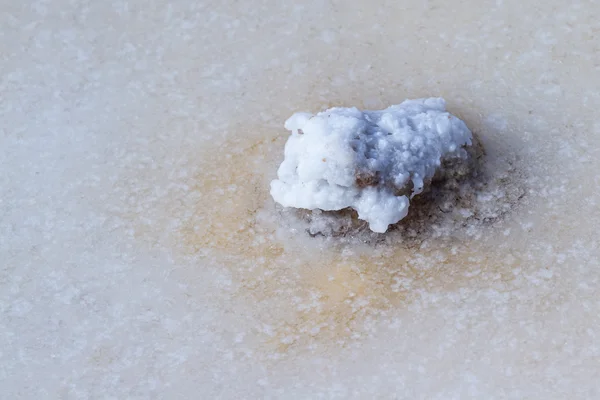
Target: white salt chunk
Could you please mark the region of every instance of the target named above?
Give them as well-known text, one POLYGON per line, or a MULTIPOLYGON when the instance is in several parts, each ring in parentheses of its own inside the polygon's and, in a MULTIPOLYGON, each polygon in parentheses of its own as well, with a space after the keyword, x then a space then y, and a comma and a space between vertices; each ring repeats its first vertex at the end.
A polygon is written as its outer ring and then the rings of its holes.
POLYGON ((314 115, 309 113, 296 113, 286 121, 285 127, 292 132, 285 146, 284 159, 278 170, 278 179, 271 182, 271 194, 275 201, 284 206, 314 210, 341 210, 349 207, 357 211, 359 218, 368 222, 370 229, 375 232, 385 232, 390 224, 396 223, 407 215, 411 196, 421 193, 425 185, 434 175, 442 160, 453 157, 467 157, 463 146, 471 144, 472 134, 463 121, 447 112, 442 98, 406 100, 383 110, 361 111, 356 108, 332 108, 314 115))

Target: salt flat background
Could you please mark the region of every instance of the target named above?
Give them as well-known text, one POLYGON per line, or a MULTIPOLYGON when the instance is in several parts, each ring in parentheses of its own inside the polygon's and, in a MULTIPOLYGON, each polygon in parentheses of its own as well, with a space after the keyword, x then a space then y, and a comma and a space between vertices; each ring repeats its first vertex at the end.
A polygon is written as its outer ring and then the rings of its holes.
POLYGON ((600 143, 600 4, 593 1, 404 1, 208 2, 47 0, 18 2, 2 0, 0 4, 0 378, 2 397, 55 399, 146 398, 234 399, 245 398, 431 398, 596 398, 600 396, 600 250, 598 246, 600 143), (420 248, 331 246, 301 235, 278 235, 266 187, 273 177, 286 137, 282 122, 295 110, 315 111, 334 105, 376 108, 423 96, 445 96, 449 108, 483 138, 491 165, 509 158, 517 160, 513 184, 528 188, 524 200, 500 221, 456 240, 429 239, 420 248))

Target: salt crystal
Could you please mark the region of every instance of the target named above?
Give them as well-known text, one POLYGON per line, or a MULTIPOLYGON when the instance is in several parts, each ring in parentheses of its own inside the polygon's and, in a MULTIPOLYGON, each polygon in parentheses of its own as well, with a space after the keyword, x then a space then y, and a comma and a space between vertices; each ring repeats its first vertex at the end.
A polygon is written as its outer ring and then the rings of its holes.
POLYGON ((359 219, 367 221, 372 231, 382 233, 387 231, 389 225, 397 222, 407 215, 411 197, 420 193, 432 178, 443 160, 467 156, 464 146, 471 145, 472 135, 464 122, 446 111, 444 99, 439 98, 430 98, 405 101, 382 110, 362 111, 356 108, 332 108, 314 115, 309 113, 296 113, 286 121, 285 127, 292 132, 285 146, 285 157, 278 170, 278 179, 271 182, 271 194, 274 200, 285 207, 330 211, 351 208, 357 211, 359 219))

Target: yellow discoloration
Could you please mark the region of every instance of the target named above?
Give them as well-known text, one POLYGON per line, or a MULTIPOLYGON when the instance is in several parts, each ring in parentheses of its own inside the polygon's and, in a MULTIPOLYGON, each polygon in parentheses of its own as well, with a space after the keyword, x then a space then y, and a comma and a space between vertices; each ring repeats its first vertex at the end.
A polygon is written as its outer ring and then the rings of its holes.
MULTIPOLYGON (((172 193, 156 206, 155 214, 164 214, 163 221, 178 221, 176 230, 166 233, 168 240, 182 257, 199 259, 197 268, 202 268, 202 260, 209 259, 231 277, 231 296, 226 300, 251 305, 252 316, 256 321, 256 335, 264 345, 282 355, 301 349, 314 349, 327 343, 340 346, 369 335, 376 324, 424 294, 480 285, 507 285, 514 277, 511 271, 515 262, 504 262, 500 251, 486 246, 480 241, 442 240, 430 239, 418 246, 389 243, 349 245, 334 241, 325 243, 323 238, 310 238, 304 231, 288 237, 276 234, 279 224, 269 193, 269 182, 274 176, 287 136, 277 131, 269 131, 261 135, 250 135, 219 147, 219 151, 209 150, 198 153, 199 174, 183 179, 187 189, 183 194, 172 193), (262 211, 275 217, 274 221, 257 218, 262 211)), ((155 238, 163 234, 164 227, 135 226, 136 234, 155 238)), ((492 228, 488 228, 488 235, 495 235, 492 228)))

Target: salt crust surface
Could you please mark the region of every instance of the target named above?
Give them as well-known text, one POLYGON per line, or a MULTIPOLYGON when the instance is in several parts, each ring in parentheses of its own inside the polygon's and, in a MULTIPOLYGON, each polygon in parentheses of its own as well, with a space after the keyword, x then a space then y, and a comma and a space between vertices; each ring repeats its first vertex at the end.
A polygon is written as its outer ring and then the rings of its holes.
POLYGON ((410 198, 422 192, 426 184, 432 178, 444 159, 467 156, 463 146, 471 144, 472 134, 463 121, 447 112, 444 98, 425 98, 405 101, 382 110, 362 111, 356 108, 335 107, 314 115, 307 113, 295 113, 286 121, 285 127, 292 132, 285 146, 285 157, 278 170, 278 178, 271 183, 271 194, 275 201, 284 206, 313 210, 318 209, 326 211, 345 209, 349 207, 357 211, 360 219, 367 221, 372 231, 382 233, 387 231, 389 225, 398 222, 408 214, 410 198))
MULTIPOLYGON (((582 399, 599 398, 600 256, 597 229, 600 224, 600 109, 598 32, 600 8, 594 1, 564 2, 480 1, 448 2, 338 2, 308 1, 293 5, 283 2, 103 2, 49 0, 3 3, 1 20, 0 138, 0 381, 6 399, 225 399, 258 398, 285 399, 582 399), (436 185, 412 199, 409 215, 384 234, 385 246, 359 245, 349 236, 309 236, 290 232, 291 241, 279 242, 252 214, 264 204, 282 152, 281 122, 295 110, 319 110, 341 103, 375 109, 426 93, 440 93, 484 142, 487 189, 467 180, 466 194, 436 185), (511 206, 520 185, 528 193, 516 210, 511 206), (414 246, 399 245, 393 239, 409 237, 414 230, 414 246), (511 212, 498 221, 498 205, 511 212), (440 190, 441 200, 423 201, 440 190), (515 173, 504 162, 510 155, 515 173)), ((285 226, 269 202, 276 224, 285 226)))

